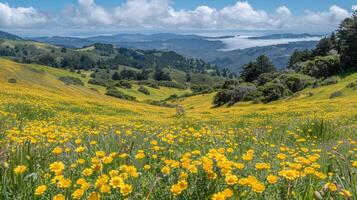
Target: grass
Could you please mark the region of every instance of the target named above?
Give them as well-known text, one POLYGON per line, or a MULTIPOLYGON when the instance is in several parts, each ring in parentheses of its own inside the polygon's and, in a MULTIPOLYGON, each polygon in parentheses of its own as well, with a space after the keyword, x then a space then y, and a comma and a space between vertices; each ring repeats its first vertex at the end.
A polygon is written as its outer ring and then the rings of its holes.
MULTIPOLYGON (((182 105, 185 111, 185 117, 175 117, 177 109, 154 106, 138 102, 125 101, 103 95, 103 88, 99 88, 99 92, 94 91, 81 75, 58 69, 35 65, 24 65, 0 59, 0 158, 0 199, 60 199, 60 194, 67 199, 95 199, 99 196, 103 199, 287 199, 313 199, 318 194, 323 199, 354 199, 357 195, 357 137, 357 97, 354 90, 344 88, 350 82, 356 80, 356 73, 342 78, 338 84, 302 91, 299 97, 277 101, 267 104, 240 103, 229 108, 212 108, 213 94, 198 95, 172 102, 182 105), (72 76, 81 79, 86 85, 66 85, 57 78, 62 76, 72 76), (328 99, 331 92, 341 90, 345 95, 334 99, 328 99), (8 78, 16 78, 18 83, 8 83, 8 78), (309 97, 304 95, 307 91, 315 94, 309 97)), ((151 95, 136 94, 137 84, 132 89, 124 91, 144 100, 152 98, 161 99, 173 93, 186 91, 163 88, 157 90, 149 88, 151 95)))

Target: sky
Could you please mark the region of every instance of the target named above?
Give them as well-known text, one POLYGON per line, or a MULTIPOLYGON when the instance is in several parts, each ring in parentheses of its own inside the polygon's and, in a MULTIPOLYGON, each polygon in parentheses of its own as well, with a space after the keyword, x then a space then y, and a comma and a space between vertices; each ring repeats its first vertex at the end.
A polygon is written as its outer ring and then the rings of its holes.
POLYGON ((352 11, 357 9, 357 0, 239 0, 9 0, 5 1, 0 0, 0 29, 25 35, 69 35, 84 33, 140 32, 158 31, 163 32, 197 32, 231 30, 248 31, 260 31, 291 32, 296 31, 300 32, 323 33, 335 30, 343 19, 351 15, 352 11))

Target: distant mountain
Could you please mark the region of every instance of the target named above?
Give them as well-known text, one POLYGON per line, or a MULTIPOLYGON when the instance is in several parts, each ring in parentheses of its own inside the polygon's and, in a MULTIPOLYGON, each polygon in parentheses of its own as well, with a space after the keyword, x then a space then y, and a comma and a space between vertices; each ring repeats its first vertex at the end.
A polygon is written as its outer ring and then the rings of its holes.
POLYGON ((27 39, 36 41, 50 44, 59 46, 74 47, 81 47, 89 45, 96 43, 90 40, 74 37, 65 37, 55 36, 53 37, 43 37, 29 38, 25 38, 27 39))
POLYGON ((220 66, 224 66, 228 68, 232 71, 238 72, 242 69, 243 65, 255 59, 259 56, 263 54, 269 57, 274 64, 278 69, 282 69, 286 67, 291 55, 292 55, 295 50, 300 50, 311 49, 315 47, 318 41, 302 41, 298 42, 293 42, 286 44, 281 44, 268 46, 256 47, 239 50, 229 51, 224 52, 218 51, 215 55, 215 59, 211 54, 204 58, 204 59, 213 64, 220 66))
POLYGON ((1 31, 0 32, 0 39, 5 39, 18 40, 22 40, 22 38, 16 35, 1 31))
MULTIPOLYGON (((55 45, 78 48, 96 43, 109 43, 117 47, 124 48, 150 50, 154 49, 164 51, 174 51, 187 57, 197 58, 201 58, 213 64, 215 64, 221 67, 227 67, 236 72, 240 71, 243 65, 254 59, 263 53, 268 56, 278 68, 284 68, 286 65, 291 54, 296 50, 310 49, 314 48, 317 43, 316 41, 307 41, 293 42, 286 44, 266 46, 264 47, 256 47, 245 49, 229 51, 219 51, 227 46, 220 40, 235 37, 230 35, 215 37, 208 37, 196 35, 185 35, 169 33, 160 33, 158 34, 122 34, 82 38, 70 37, 50 37, 30 38, 30 39, 55 45)), ((252 37, 251 39, 266 39, 299 38, 316 37, 320 35, 302 34, 275 34, 257 37, 252 37)))
POLYGON ((263 39, 294 39, 303 38, 318 37, 322 37, 322 35, 315 35, 306 33, 300 34, 294 34, 289 33, 285 34, 274 34, 261 36, 255 37, 250 37, 247 39, 254 39, 252 40, 263 39))

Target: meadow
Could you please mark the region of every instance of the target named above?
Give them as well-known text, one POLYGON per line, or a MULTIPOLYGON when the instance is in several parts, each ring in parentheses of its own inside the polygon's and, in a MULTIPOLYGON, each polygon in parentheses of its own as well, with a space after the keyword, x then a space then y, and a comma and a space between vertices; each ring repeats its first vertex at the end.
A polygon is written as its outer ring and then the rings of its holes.
MULTIPOLYGON (((57 79, 65 75, 82 77, 68 71, 42 66, 20 64, 0 58, 0 199, 51 199, 55 200, 72 199, 205 199, 219 200, 232 199, 356 199, 357 192, 357 91, 345 87, 357 79, 357 74, 346 75, 338 84, 304 90, 294 97, 267 104, 239 103, 232 107, 211 108, 214 94, 198 95, 169 102, 183 106, 185 113, 178 115, 176 109, 154 106, 138 102, 131 102, 102 95, 103 88, 87 84, 83 86, 67 85, 57 79), (330 94, 338 90, 343 91, 343 96, 330 99, 330 94), (16 78, 17 83, 8 83, 10 78, 16 78)), ((161 99, 165 98, 172 93, 164 87, 161 99)))

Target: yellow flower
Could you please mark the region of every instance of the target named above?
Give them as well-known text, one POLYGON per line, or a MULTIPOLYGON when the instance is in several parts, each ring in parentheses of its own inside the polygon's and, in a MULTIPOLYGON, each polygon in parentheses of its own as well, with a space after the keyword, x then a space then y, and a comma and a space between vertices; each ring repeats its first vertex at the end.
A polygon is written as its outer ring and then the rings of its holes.
POLYGON ((264 184, 260 182, 257 182, 252 185, 252 190, 257 193, 261 193, 264 192, 265 188, 265 185, 264 184))
POLYGON ((151 168, 151 166, 149 165, 144 165, 144 169, 146 170, 150 170, 151 168))
POLYGON ((231 198, 233 195, 233 191, 232 190, 227 188, 228 189, 225 189, 222 193, 226 196, 224 197, 231 198))
POLYGON ((27 171, 27 167, 24 165, 20 165, 18 166, 14 169, 14 173, 17 174, 21 174, 27 171))
POLYGON ((273 184, 274 184, 278 181, 278 177, 273 175, 268 175, 267 179, 268 183, 273 184))
POLYGON ((226 197, 224 193, 221 192, 217 192, 219 193, 216 193, 212 196, 211 200, 226 200, 226 197))
POLYGON ((52 152, 53 154, 58 155, 62 153, 63 151, 64 150, 60 147, 55 147, 52 152))
POLYGON ((101 197, 99 193, 95 192, 93 192, 89 194, 88 199, 89 200, 100 200, 101 197))
POLYGON ((270 164, 268 163, 256 163, 255 166, 256 169, 259 170, 270 169, 270 164))
POLYGON ((225 180, 228 185, 233 185, 237 183, 238 183, 238 177, 235 175, 229 175, 227 176, 226 176, 225 180))
POLYGON ((307 167, 304 169, 304 173, 307 174, 314 174, 315 173, 315 169, 312 167, 307 167))
POLYGON ((125 184, 121 186, 120 189, 120 193, 124 196, 128 196, 132 191, 132 186, 128 184, 125 184))
POLYGON ((63 178, 59 180, 58 187, 63 189, 66 188, 70 187, 72 182, 70 181, 72 180, 68 179, 63 178))
POLYGON ((37 187, 35 191, 35 195, 40 196, 44 194, 47 189, 47 186, 45 185, 41 185, 37 187))
POLYGON ((350 198, 352 197, 352 195, 350 191, 343 189, 341 189, 343 190, 339 193, 345 197, 350 198))
POLYGON ((294 180, 300 177, 300 175, 299 171, 288 169, 284 169, 286 170, 282 170, 279 172, 279 176, 281 176, 289 180, 294 180))
POLYGON ((88 176, 92 175, 93 171, 91 168, 87 168, 83 170, 82 173, 84 176, 88 176))
POLYGON ((101 185, 100 188, 100 192, 103 193, 110 193, 111 188, 109 187, 111 186, 104 184, 106 185, 101 185))
POLYGON ((161 170, 161 172, 167 175, 170 174, 170 168, 168 166, 164 166, 161 170))
POLYGON ((81 147, 76 148, 75 150, 77 153, 81 153, 85 151, 86 149, 86 148, 81 146, 81 147))
POLYGON ((171 193, 175 196, 181 194, 182 192, 181 187, 177 184, 173 184, 175 185, 172 185, 170 189, 171 193))
POLYGON ((326 186, 327 186, 329 190, 333 192, 337 190, 337 187, 335 183, 327 183, 326 186))
POLYGON ((135 157, 138 161, 139 160, 145 158, 145 152, 143 150, 139 150, 135 157))
POLYGON ((281 153, 280 152, 277 156, 278 159, 283 160, 286 158, 286 155, 281 153))
POLYGON ((52 162, 54 163, 50 164, 50 171, 55 173, 57 175, 61 174, 64 169, 65 169, 65 165, 61 162, 52 162))
POLYGON ((78 158, 77 163, 82 165, 83 164, 86 162, 84 159, 79 159, 78 158))
POLYGON ((73 199, 81 199, 84 194, 85 191, 81 189, 76 189, 78 190, 75 190, 72 194, 73 199))
POLYGON ((353 161, 352 166, 355 168, 357 168, 357 161, 353 161))
POLYGON ((58 194, 52 198, 54 199, 52 200, 65 200, 65 196, 62 194, 58 194))
POLYGON ((105 157, 106 153, 103 151, 99 151, 95 152, 95 153, 98 158, 102 158, 105 157))
POLYGON ((115 177, 111 178, 110 183, 110 185, 114 188, 118 188, 124 184, 124 183, 123 179, 117 176, 118 177, 115 177))

